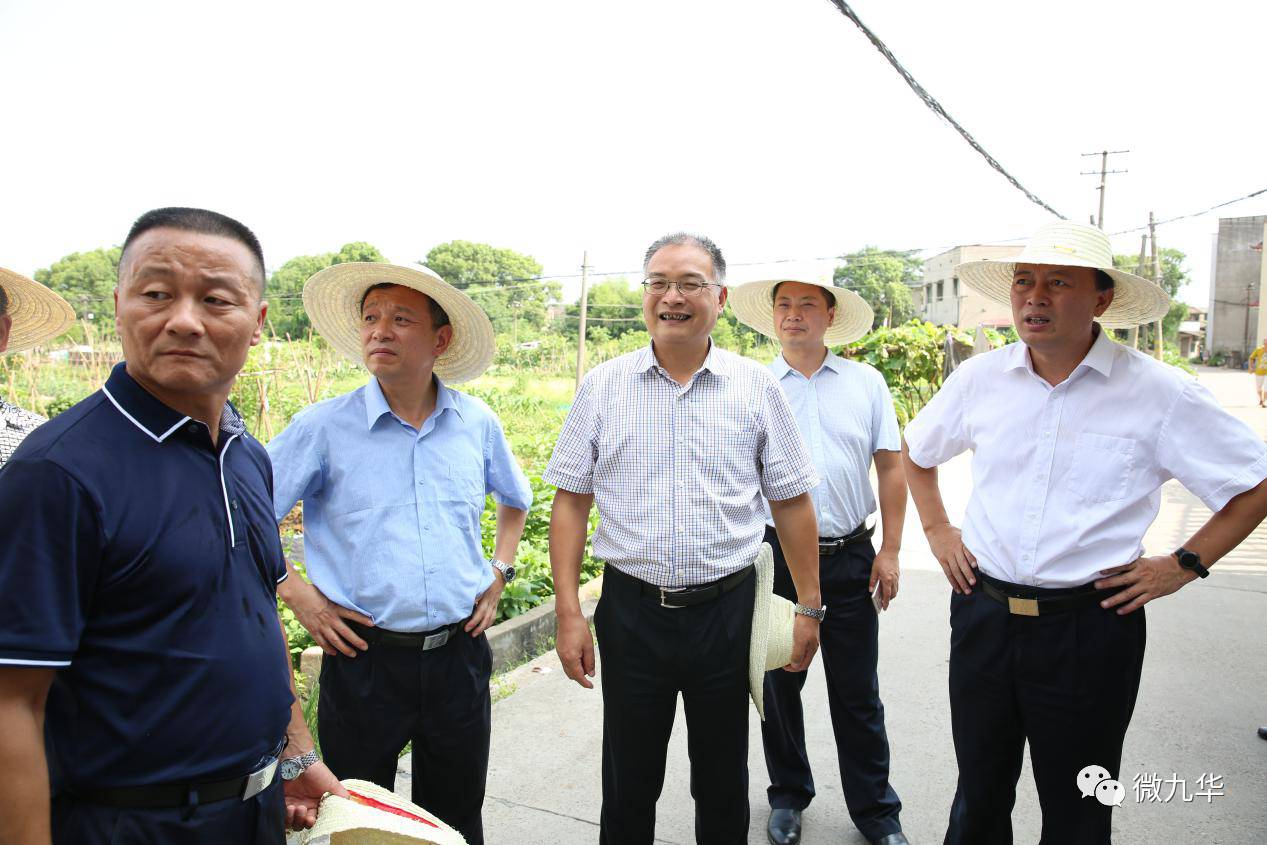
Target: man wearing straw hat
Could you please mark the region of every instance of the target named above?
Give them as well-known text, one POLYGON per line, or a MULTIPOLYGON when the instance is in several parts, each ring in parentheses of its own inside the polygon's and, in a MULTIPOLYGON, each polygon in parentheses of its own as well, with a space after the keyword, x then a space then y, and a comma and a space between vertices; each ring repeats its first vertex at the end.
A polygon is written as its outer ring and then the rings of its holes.
MULTIPOLYGON (((906 501, 898 426, 891 396, 882 375, 869 365, 840 358, 827 348, 851 343, 870 331, 874 314, 857 293, 805 275, 740 284, 731 291, 730 304, 740 321, 782 344, 782 352, 769 366, 787 396, 822 483, 812 491, 818 526, 819 578, 828 614, 821 627, 822 655, 844 798, 854 824, 869 842, 887 845, 906 844, 899 819, 901 803, 889 782, 889 750, 878 684, 878 615, 871 596, 885 610, 898 593, 899 557, 906 501), (874 526, 867 523, 877 508, 868 475, 873 459, 877 470, 884 538, 878 554, 871 542, 874 526)), ((794 845, 801 840, 801 814, 816 795, 806 747, 801 694, 807 675, 776 670, 765 675, 766 718, 761 729, 770 784, 767 791, 771 809, 766 831, 772 845, 794 845)), ((793 587, 775 530, 767 523, 765 540, 774 550, 776 594, 792 599, 793 587)))
MULTIPOLYGON (((22 351, 36 346, 65 332, 74 321, 74 313, 70 306, 56 293, 30 279, 0 267, 0 353, 22 351)), ((42 417, 0 399, 0 468, 6 463, 25 436, 46 420, 42 417)))
POLYGON ((1145 604, 1208 575, 1208 568, 1237 545, 1267 514, 1267 448, 1251 430, 1221 409, 1209 392, 1183 373, 1113 341, 1107 330, 1160 320, 1170 307, 1167 295, 1146 279, 1113 268, 1110 242, 1100 229, 1060 221, 1043 227, 1014 260, 969 262, 957 268, 960 281, 997 302, 1010 304, 1020 342, 971 359, 957 369, 905 431, 906 476, 929 543, 951 586, 950 703, 959 777, 945 842, 987 845, 1012 841, 1010 816, 1027 741, 1042 811, 1042 842, 1109 843, 1112 795, 1097 794, 1098 781, 1117 780, 1100 791, 1120 789, 1123 740, 1135 705, 1145 649, 1145 604), (1158 513, 1161 484, 1176 478, 1216 513, 1174 552, 1145 556, 1141 538, 1158 513), (961 531, 949 522, 938 487, 936 467, 964 450, 972 450, 973 489, 961 531))
POLYGON ((492 623, 505 582, 514 578, 513 562, 532 495, 493 411, 482 402, 447 385, 476 378, 491 362, 495 347, 492 325, 478 304, 426 268, 349 262, 319 272, 306 282, 303 301, 316 330, 339 352, 365 365, 372 375, 364 387, 305 409, 269 446, 275 469, 275 512, 279 522, 300 499, 304 502, 306 566, 312 584, 291 577, 280 594, 325 651, 320 678, 318 733, 327 762, 340 778, 360 778, 393 789, 400 752, 412 741, 413 800, 459 830, 472 845, 484 842, 481 815, 489 753, 491 652, 484 632, 492 623), (480 525, 488 493, 495 495, 497 524, 493 558, 484 556, 480 525))
POLYGON ((788 668, 803 672, 815 654, 823 611, 818 586, 813 505, 808 492, 818 480, 785 398, 765 367, 715 347, 709 336, 726 301, 724 257, 708 238, 679 233, 658 239, 646 252, 643 312, 652 344, 598 366, 583 379, 544 476, 558 488, 553 505, 549 548, 556 587, 557 649, 567 676, 588 689, 595 672, 593 641, 576 592, 591 506, 596 503, 602 520, 594 537, 594 554, 605 562, 603 593, 594 618, 602 658, 604 719, 601 843, 649 845, 654 839, 656 809, 679 692, 685 708, 699 843, 746 843, 749 823, 747 758, 750 637, 756 601, 754 567, 765 526, 762 496, 767 497, 799 601, 788 668))
POLYGON ((227 397, 252 345, 258 342, 266 311, 262 250, 251 231, 233 219, 203 209, 169 208, 148 212, 136 221, 124 243, 115 294, 117 327, 125 356, 102 389, 31 433, 0 473, 0 508, 7 529, 0 560, 0 768, 9 774, 0 796, 0 842, 88 844, 126 842, 281 845, 285 826, 311 827, 323 793, 347 794, 317 757, 294 690, 285 637, 277 615, 276 585, 286 574, 272 508, 271 472, 265 448, 251 438, 227 397))

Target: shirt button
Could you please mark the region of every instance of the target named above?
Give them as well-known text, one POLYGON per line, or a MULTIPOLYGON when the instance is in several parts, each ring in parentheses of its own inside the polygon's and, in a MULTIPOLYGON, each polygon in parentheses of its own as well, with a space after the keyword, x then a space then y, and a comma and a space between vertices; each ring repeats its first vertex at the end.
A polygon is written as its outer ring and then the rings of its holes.
POLYGON ((231 508, 235 511, 239 509, 239 505, 237 500, 233 499, 231 502, 231 508))
POLYGON ((682 526, 677 526, 677 531, 679 534, 684 533, 684 527, 682 526))
POLYGON ((682 480, 678 480, 677 482, 676 480, 676 486, 680 488, 684 486, 684 482, 682 480))
POLYGON ((1026 553, 1022 555, 1022 560, 1029 560, 1030 556, 1028 553, 1026 553))

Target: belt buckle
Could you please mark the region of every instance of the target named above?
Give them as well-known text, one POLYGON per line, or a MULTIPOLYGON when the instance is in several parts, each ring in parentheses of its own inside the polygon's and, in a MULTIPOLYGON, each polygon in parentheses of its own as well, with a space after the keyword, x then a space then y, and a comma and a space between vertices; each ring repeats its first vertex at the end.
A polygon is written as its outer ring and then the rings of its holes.
POLYGON ((664 587, 659 587, 660 597, 660 606, 664 608, 673 609, 681 609, 682 605, 674 605, 666 603, 666 599, 667 595, 674 591, 669 590, 664 587))
POLYGON ((437 633, 425 637, 422 646, 423 651, 431 650, 445 645, 450 637, 450 629, 446 629, 437 633))
POLYGON ((271 762, 255 772, 248 774, 242 797, 243 801, 249 800, 272 784, 279 760, 275 757, 271 762))
POLYGON ((1008 596, 1008 603, 1009 612, 1014 615, 1037 617, 1040 615, 1037 599, 1027 599, 1008 596))

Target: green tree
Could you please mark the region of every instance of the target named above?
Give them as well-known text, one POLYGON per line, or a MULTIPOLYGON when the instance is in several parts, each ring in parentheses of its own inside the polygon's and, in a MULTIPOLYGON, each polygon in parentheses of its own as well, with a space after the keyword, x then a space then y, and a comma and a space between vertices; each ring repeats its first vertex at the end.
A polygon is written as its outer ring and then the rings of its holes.
MULTIPOLYGON (((634 288, 625 277, 614 277, 597 282, 589 288, 586 331, 587 341, 593 341, 618 338, 630 332, 644 330, 645 324, 642 315, 643 296, 640 287, 634 288)), ((579 327, 579 297, 577 302, 567 306, 562 331, 570 337, 575 337, 579 327)))
POLYGON ((280 337, 303 338, 309 334, 310 322, 302 302, 302 288, 310 277, 319 271, 335 264, 354 262, 382 262, 387 261, 377 248, 367 242, 351 242, 343 246, 338 252, 294 257, 277 269, 269 279, 266 289, 266 298, 269 304, 268 318, 274 333, 280 337))
POLYGON ((462 240, 455 240, 433 247, 421 262, 457 288, 466 290, 487 313, 498 335, 517 336, 519 340, 540 333, 547 320, 547 307, 551 301, 557 301, 561 293, 559 283, 541 281, 542 266, 533 258, 504 248, 462 240))
POLYGON ((34 279, 59 293, 71 304, 80 319, 89 319, 99 327, 111 327, 114 323, 113 293, 117 283, 117 271, 121 247, 111 247, 67 255, 50 266, 34 272, 34 279))
MULTIPOLYGON (((1161 248, 1158 255, 1162 273, 1161 285, 1172 299, 1176 297, 1180 289, 1190 282, 1189 270, 1185 267, 1186 255, 1182 251, 1172 248, 1161 248)), ((1133 273, 1138 271, 1138 255, 1114 255, 1114 267, 1133 273)), ((1145 271, 1139 275, 1152 279, 1151 255, 1145 259, 1145 271)))
POLYGON ((870 304, 875 313, 873 327, 902 325, 916 315, 909 287, 922 279, 922 262, 913 251, 884 250, 868 245, 861 250, 841 256, 842 264, 835 269, 833 277, 836 284, 854 290, 870 304))

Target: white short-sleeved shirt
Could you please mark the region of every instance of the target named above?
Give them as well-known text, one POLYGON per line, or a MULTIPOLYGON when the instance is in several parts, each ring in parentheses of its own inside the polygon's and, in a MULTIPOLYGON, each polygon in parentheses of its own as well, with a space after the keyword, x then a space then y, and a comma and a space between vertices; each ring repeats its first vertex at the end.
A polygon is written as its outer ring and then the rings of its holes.
POLYGON ((904 432, 912 461, 925 468, 936 466, 965 450, 972 450, 973 489, 963 524, 963 540, 985 573, 1012 583, 1049 587, 1072 587, 1096 580, 1102 570, 1131 562, 1143 552, 1142 538, 1159 511, 1161 484, 1174 477, 1214 511, 1267 478, 1267 446, 1248 427, 1224 411, 1205 388, 1184 373, 1115 342, 1102 330, 1084 360, 1065 381, 1053 388, 1033 371, 1027 347, 1019 342, 971 359, 959 367, 904 432))
POLYGON ((765 524, 762 496, 781 501, 808 492, 819 481, 785 397, 765 366, 713 346, 701 367, 684 387, 673 380, 658 362, 650 345, 597 366, 583 379, 543 477, 546 482, 574 493, 593 494, 602 519, 592 541, 595 556, 629 575, 659 586, 679 588, 710 582, 750 565, 759 549, 765 524))
POLYGON ((788 365, 781 354, 768 366, 786 395, 822 483, 812 490, 820 537, 842 537, 859 527, 877 509, 869 475, 873 454, 880 450, 901 451, 900 434, 891 395, 881 373, 866 363, 843 359, 829 351, 819 369, 809 378, 788 365))

